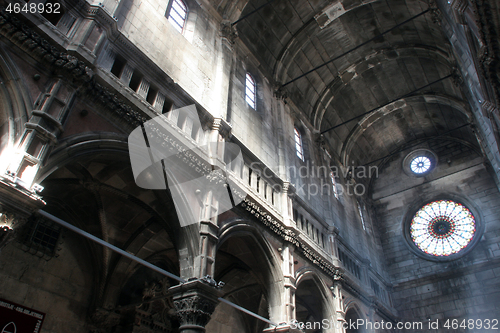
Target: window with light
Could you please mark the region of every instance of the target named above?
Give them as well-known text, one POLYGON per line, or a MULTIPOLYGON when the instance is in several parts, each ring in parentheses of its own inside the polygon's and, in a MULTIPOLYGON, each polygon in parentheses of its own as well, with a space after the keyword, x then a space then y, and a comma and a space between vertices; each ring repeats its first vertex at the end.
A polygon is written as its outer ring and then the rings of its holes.
POLYGON ((183 1, 181 0, 172 0, 171 6, 169 11, 168 14, 168 21, 174 26, 176 30, 182 33, 185 23, 187 16, 187 7, 183 1))
POLYGON ((424 156, 418 156, 411 160, 410 164, 410 168, 414 173, 418 174, 422 174, 430 170, 432 164, 430 159, 428 157, 424 156))
POLYGON ((297 128, 294 128, 295 138, 296 151, 296 155, 303 161, 304 161, 304 153, 303 149, 302 138, 300 133, 297 128))
POLYGON ((334 172, 332 170, 330 173, 331 182, 332 182, 333 193, 335 197, 336 198, 338 199, 339 197, 337 189, 337 186, 334 172))
POLYGON ((249 106, 255 109, 256 105, 256 87, 255 82, 252 76, 248 73, 246 74, 245 89, 245 99, 249 106))
POLYGON ((432 256, 439 257, 446 257, 458 253, 467 247, 471 242, 474 237, 476 230, 476 222, 474 217, 470 210, 461 204, 450 200, 438 200, 425 205, 418 210, 411 221, 410 228, 410 235, 413 242, 421 251, 432 256))
POLYGON ((367 231, 366 230, 365 221, 364 222, 364 217, 363 213, 362 208, 359 202, 357 202, 358 212, 360 216, 362 226, 363 230, 367 231))

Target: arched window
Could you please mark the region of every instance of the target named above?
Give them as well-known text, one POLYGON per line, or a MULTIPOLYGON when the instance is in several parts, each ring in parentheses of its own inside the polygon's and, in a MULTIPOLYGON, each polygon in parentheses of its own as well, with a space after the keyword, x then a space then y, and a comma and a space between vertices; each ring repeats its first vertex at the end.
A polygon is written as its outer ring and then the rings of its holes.
POLYGON ((357 202, 358 211, 360 216, 361 221, 363 229, 364 230, 366 231, 365 220, 364 222, 364 217, 363 213, 362 208, 359 202, 357 202))
POLYGON ((304 156, 303 145, 301 135, 297 128, 294 128, 295 137, 296 153, 299 158, 303 161, 304 161, 304 156))
POLYGON ((187 7, 183 1, 181 0, 172 0, 170 4, 170 7, 167 12, 168 12, 168 21, 174 26, 176 30, 182 33, 183 27, 184 27, 187 16, 187 7))
POLYGON ((332 170, 330 173, 331 182, 332 182, 333 193, 335 197, 336 198, 338 199, 339 197, 337 187, 335 176, 334 172, 332 170))
POLYGON ((245 93, 245 98, 247 103, 254 109, 255 109, 256 102, 255 104, 256 91, 256 87, 255 82, 252 76, 248 73, 246 75, 245 88, 246 86, 245 93))

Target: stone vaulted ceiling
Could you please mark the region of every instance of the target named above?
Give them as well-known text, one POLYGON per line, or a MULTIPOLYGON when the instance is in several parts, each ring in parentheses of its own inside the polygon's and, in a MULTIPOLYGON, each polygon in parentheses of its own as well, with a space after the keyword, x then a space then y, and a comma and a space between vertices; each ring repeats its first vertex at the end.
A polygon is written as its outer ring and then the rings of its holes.
MULTIPOLYGON (((236 24, 239 36, 258 59, 262 71, 272 78, 278 87, 284 84, 283 91, 287 96, 287 101, 301 111, 316 131, 322 132, 336 126, 336 128, 325 133, 325 138, 331 148, 343 163, 362 165, 381 158, 407 145, 434 137, 450 137, 478 146, 470 125, 470 111, 460 88, 454 84, 453 70, 456 65, 449 42, 433 11, 429 11, 411 20, 415 16, 427 10, 430 4, 426 1, 410 0, 276 0, 236 24), (331 60, 339 58, 331 62, 290 83, 291 81, 331 60), (400 24, 401 25, 387 33, 381 34, 400 24), (365 112, 376 109, 372 113, 362 116, 365 112), (342 124, 355 117, 360 117, 353 121, 342 124)), ((231 10, 227 1, 218 4, 227 17, 244 17, 269 0, 235 1, 231 10)))

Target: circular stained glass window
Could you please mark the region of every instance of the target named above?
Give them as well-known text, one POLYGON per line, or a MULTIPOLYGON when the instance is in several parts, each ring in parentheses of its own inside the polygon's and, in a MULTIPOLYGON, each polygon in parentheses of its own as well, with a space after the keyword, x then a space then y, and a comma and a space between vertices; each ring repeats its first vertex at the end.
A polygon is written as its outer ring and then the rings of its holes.
POLYGON ((457 253, 466 247, 473 239, 476 229, 476 224, 475 219, 470 210, 461 204, 450 200, 442 200, 432 202, 424 206, 416 213, 411 222, 410 229, 410 235, 413 241, 419 249, 428 254, 439 257, 451 255, 457 253))
POLYGON ((410 163, 410 168, 414 173, 421 174, 426 172, 430 169, 431 165, 431 161, 428 157, 424 156, 416 156, 410 163))

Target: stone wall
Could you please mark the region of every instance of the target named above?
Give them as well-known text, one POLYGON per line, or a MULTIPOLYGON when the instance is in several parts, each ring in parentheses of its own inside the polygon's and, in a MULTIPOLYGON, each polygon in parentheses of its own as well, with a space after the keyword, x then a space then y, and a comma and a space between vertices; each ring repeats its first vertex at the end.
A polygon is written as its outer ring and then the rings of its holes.
POLYGON ((387 270, 393 283, 393 296, 394 306, 405 321, 423 321, 439 319, 442 325, 448 319, 494 319, 500 307, 498 282, 500 253, 498 246, 500 227, 498 215, 500 195, 488 168, 474 149, 453 141, 443 140, 427 142, 421 146, 432 150, 438 157, 438 165, 431 173, 424 177, 417 177, 406 174, 402 169, 403 158, 412 150, 405 150, 387 162, 381 172, 380 178, 374 184, 373 196, 387 270), (418 207, 438 198, 447 198, 461 202, 469 206, 484 229, 484 233, 478 228, 480 240, 468 254, 456 260, 436 262, 420 257, 408 245, 404 235, 403 227, 408 213, 412 208, 418 207))

